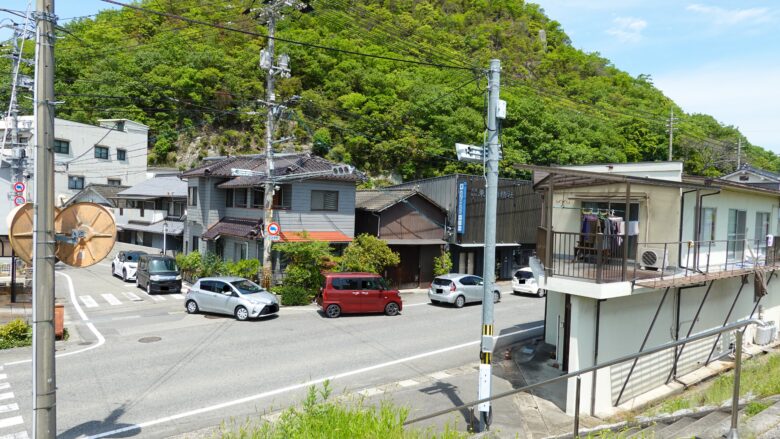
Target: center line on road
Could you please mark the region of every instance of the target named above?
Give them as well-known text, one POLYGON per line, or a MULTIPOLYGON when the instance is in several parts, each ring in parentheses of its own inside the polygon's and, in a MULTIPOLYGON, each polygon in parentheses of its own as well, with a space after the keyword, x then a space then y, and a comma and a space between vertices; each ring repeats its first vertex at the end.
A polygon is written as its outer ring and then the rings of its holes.
MULTIPOLYGON (((177 420, 253 401, 320 384, 326 381, 332 381, 412 361, 480 344, 481 339, 468 342, 391 361, 312 380, 306 382, 285 387, 205 407, 120 428, 86 437, 89 439, 96 439, 111 436, 130 431, 140 430, 144 428, 177 420)), ((511 332, 494 337, 495 340, 523 333, 527 333, 541 329, 543 325, 511 332)))

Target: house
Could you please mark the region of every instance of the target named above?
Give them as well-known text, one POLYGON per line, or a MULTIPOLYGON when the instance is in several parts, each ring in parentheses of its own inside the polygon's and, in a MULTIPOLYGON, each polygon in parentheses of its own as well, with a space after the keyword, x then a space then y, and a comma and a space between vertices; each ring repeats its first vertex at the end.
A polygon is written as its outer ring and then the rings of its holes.
MULTIPOLYGON (((576 371, 730 323, 759 316, 768 321, 780 320, 780 284, 770 281, 778 267, 778 241, 768 236, 777 233, 780 191, 729 181, 682 176, 682 163, 647 163, 626 165, 614 164, 564 168, 518 165, 521 169, 533 171, 534 189, 544 194, 542 226, 538 230, 537 255, 530 263, 541 286, 547 290, 544 340, 555 348, 556 366, 565 371, 576 371)), ((605 368, 582 376, 581 410, 599 414, 611 414, 616 406, 628 407, 641 396, 729 354, 735 336, 729 333, 605 368)), ((576 382, 572 379, 564 383, 567 413, 574 412, 576 382)), ((752 340, 750 328, 746 340, 752 340)))
MULTIPOLYGON (((454 272, 482 275, 483 268, 485 193, 485 180, 483 176, 452 174, 444 176, 408 182, 391 187, 416 190, 446 210, 448 230, 448 249, 452 254, 454 272)), ((534 192, 530 181, 500 178, 498 192, 496 235, 496 279, 506 279, 511 277, 516 269, 527 265, 528 259, 535 252, 536 228, 539 224, 541 208, 541 198, 534 192)))
POLYGON ((739 169, 727 175, 720 177, 721 179, 729 181, 777 190, 780 190, 780 174, 779 174, 756 168, 746 163, 741 165, 739 169))
POLYGON ((115 207, 115 199, 118 193, 130 187, 128 186, 90 183, 65 203, 65 207, 78 202, 90 202, 102 205, 111 208, 115 207))
MULTIPOLYGON (((262 259, 265 174, 265 155, 249 155, 206 158, 199 167, 184 172, 180 175, 188 184, 188 216, 185 226, 185 247, 187 252, 197 250, 203 253, 215 253, 224 259, 234 261, 250 258, 262 259), (258 176, 234 176, 232 170, 241 170, 245 173, 259 172, 258 176)), ((338 175, 333 172, 334 163, 322 158, 305 153, 275 155, 273 180, 276 187, 273 202, 273 220, 280 225, 281 242, 303 241, 303 231, 310 239, 328 242, 338 251, 353 240, 355 227, 355 198, 356 184, 363 178, 361 174, 354 172, 338 175)), ((278 254, 273 251, 274 272, 278 273, 284 268, 278 254)))
POLYGON ((355 234, 367 233, 384 240, 393 251, 399 253, 401 262, 398 266, 389 268, 384 277, 389 280, 393 286, 400 288, 417 288, 423 286, 427 287, 433 279, 433 258, 440 256, 447 243, 447 211, 418 191, 411 189, 400 189, 358 190, 356 196, 355 234))
POLYGON ((152 247, 176 253, 183 250, 183 242, 184 222, 187 217, 186 203, 187 195, 187 183, 176 176, 163 176, 149 179, 118 192, 115 196, 113 211, 117 226, 117 240, 122 242, 152 247))

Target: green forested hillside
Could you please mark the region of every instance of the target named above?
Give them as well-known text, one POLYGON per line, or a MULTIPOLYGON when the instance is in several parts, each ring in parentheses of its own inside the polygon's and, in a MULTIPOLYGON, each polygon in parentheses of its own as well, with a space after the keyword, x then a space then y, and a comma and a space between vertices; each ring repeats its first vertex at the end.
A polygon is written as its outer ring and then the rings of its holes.
MULTIPOLYGON (((675 158, 685 160, 687 172, 714 176, 735 168, 738 131, 705 115, 687 115, 653 86, 650 76, 632 77, 604 58, 574 49, 562 28, 535 4, 514 0, 312 0, 313 12, 305 15, 292 10, 278 26, 277 53, 289 53, 292 77, 278 82, 277 100, 284 100, 298 94, 301 98, 279 127, 279 136, 294 134, 297 140, 279 149, 310 148, 316 153, 353 164, 375 177, 393 175, 408 179, 470 169, 454 160, 454 142, 481 144, 484 134, 485 70, 491 57, 502 60, 502 98, 508 102, 508 117, 502 125, 503 175, 514 175, 513 163, 560 164, 661 160, 666 158, 668 142, 667 123, 672 106, 677 117, 674 144, 675 158)), ((247 153, 262 150, 264 122, 265 72, 258 67, 259 53, 266 43, 264 38, 126 9, 66 22, 56 49, 57 75, 58 116, 91 123, 100 118, 130 118, 151 125, 154 144, 149 163, 188 167, 207 153, 247 153)), ((267 30, 250 9, 262 7, 262 1, 141 0, 139 6, 264 35, 267 30)), ((759 167, 779 171, 780 164, 773 154, 757 146, 743 143, 746 160, 759 167)))

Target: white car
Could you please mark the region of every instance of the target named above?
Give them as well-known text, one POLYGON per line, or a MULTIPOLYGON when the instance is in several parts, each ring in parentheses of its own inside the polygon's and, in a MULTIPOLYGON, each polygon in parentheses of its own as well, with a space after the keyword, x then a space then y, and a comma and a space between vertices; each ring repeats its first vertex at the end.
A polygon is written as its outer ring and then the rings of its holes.
POLYGON ((526 267, 520 269, 515 272, 512 278, 512 288, 514 293, 519 293, 532 294, 540 297, 544 297, 546 293, 546 290, 542 289, 538 286, 537 282, 530 267, 526 267))
POLYGON ((138 262, 141 255, 145 255, 145 252, 137 251, 120 251, 113 260, 111 268, 113 276, 119 276, 126 282, 131 281, 135 281, 138 262))

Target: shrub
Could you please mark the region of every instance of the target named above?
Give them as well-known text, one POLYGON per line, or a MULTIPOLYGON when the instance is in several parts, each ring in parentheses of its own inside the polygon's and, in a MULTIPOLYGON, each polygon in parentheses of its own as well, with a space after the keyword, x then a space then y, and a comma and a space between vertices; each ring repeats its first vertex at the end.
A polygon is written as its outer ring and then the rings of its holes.
POLYGON ((260 262, 256 259, 248 259, 244 260, 240 260, 235 262, 226 262, 224 265, 224 274, 234 276, 241 277, 256 281, 258 278, 258 274, 260 267, 260 262))
POLYGON ((400 258, 399 254, 391 250, 385 241, 368 234, 361 234, 354 239, 346 248, 340 262, 339 267, 339 271, 348 271, 369 272, 379 274, 383 273, 387 267, 395 266, 400 263, 400 258))
POLYGON ((274 293, 281 296, 281 304, 287 306, 295 306, 306 305, 312 302, 313 296, 308 290, 302 287, 290 285, 283 285, 272 288, 274 293))
POLYGON ((434 276, 439 276, 447 274, 452 270, 453 264, 450 252, 446 251, 439 256, 434 258, 433 263, 434 266, 433 271, 434 276))
POLYGON ((32 328, 30 324, 21 319, 16 319, 4 325, 0 326, 0 349, 6 349, 31 345, 32 341, 32 328))
MULTIPOLYGON (((328 243, 316 241, 302 241, 296 242, 278 244, 279 251, 287 257, 289 262, 285 272, 284 285, 303 288, 311 298, 314 296, 321 286, 323 281, 322 271, 326 268, 331 258, 330 249, 328 243)), ((303 233, 304 239, 308 235, 303 233)))
POLYGON ((176 257, 176 261, 184 276, 189 279, 197 274, 200 269, 201 261, 201 255, 198 251, 194 251, 186 255, 180 253, 176 257))
POLYGON ((200 278, 205 277, 209 277, 218 275, 224 272, 224 264, 222 260, 216 254, 212 253, 208 253, 202 258, 198 268, 197 275, 200 278))

